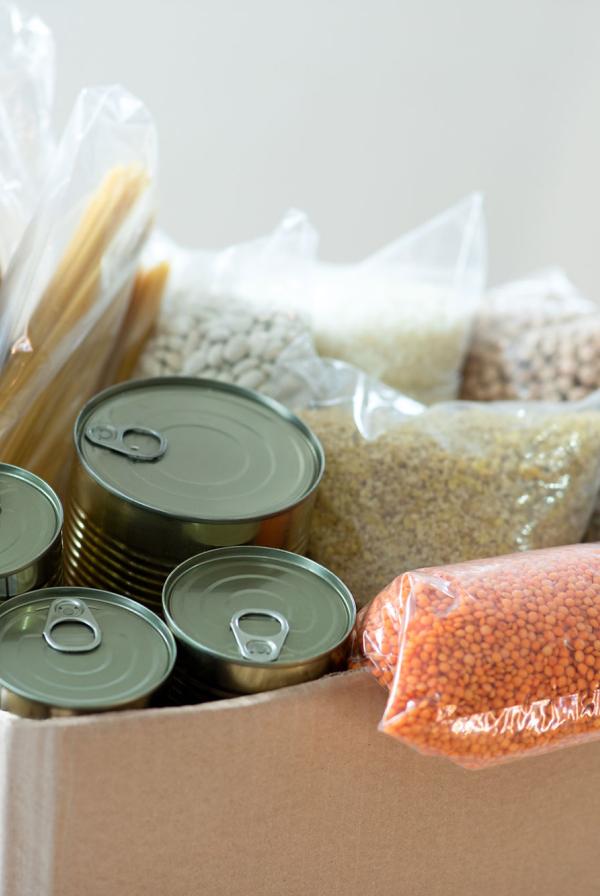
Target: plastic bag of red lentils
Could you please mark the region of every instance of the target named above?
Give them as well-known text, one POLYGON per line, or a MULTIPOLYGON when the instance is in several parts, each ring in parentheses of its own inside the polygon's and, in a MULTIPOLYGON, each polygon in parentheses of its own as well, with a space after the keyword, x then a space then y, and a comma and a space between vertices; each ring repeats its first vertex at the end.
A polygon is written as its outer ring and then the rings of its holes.
POLYGON ((381 684, 389 688, 389 699, 379 729, 428 755, 444 756, 467 768, 478 768, 600 737, 600 544, 583 544, 528 552, 405 573, 393 581, 362 613, 356 628, 357 662, 367 665, 381 684))

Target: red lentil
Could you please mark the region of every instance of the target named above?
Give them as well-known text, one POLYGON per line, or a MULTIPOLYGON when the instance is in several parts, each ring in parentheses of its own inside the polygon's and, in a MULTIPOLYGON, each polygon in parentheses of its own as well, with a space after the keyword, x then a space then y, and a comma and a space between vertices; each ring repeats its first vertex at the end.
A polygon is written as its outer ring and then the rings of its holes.
POLYGON ((529 552, 410 572, 394 580, 362 613, 357 626, 358 663, 368 664, 379 682, 391 691, 380 729, 427 754, 443 755, 465 767, 476 768, 600 736, 600 544, 584 544, 529 552), (579 591, 575 599, 566 596, 579 591))

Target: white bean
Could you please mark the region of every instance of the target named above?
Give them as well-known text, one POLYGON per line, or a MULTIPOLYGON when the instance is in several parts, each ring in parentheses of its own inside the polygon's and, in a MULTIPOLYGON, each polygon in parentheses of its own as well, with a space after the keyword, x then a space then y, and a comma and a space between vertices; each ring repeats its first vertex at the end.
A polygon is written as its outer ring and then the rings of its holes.
POLYGON ((210 366, 218 369, 221 363, 223 355, 223 347, 219 344, 213 344, 208 351, 207 356, 207 361, 210 366))
POLYGON ((274 338, 269 340, 265 349, 263 353, 263 358, 267 360, 275 360, 281 352, 283 347, 281 343, 278 339, 274 338))
POLYGON ((248 337, 248 341, 249 351, 254 357, 259 358, 264 352, 268 342, 268 338, 262 330, 256 329, 248 337))
POLYGON ((248 371, 256 368, 257 364, 256 360, 251 357, 247 357, 238 362, 233 366, 232 371, 232 375, 236 378, 240 376, 244 373, 248 371))
POLYGON ((237 380, 238 385, 250 389, 257 389, 264 381, 264 376, 261 371, 256 370, 252 370, 245 373, 240 377, 237 380))
POLYGON ((227 327, 217 323, 211 326, 207 331, 207 338, 212 342, 222 342, 227 340, 230 336, 230 332, 227 327))
POLYGON ((224 350, 224 356, 226 360, 233 364, 239 361, 248 354, 248 348, 249 348, 247 339, 241 335, 236 335, 230 339, 224 350))
POLYGON ((246 333, 252 329, 253 321, 249 315, 231 315, 227 322, 230 329, 233 333, 246 333))
POLYGON ((182 372, 189 374, 193 374, 203 370, 208 366, 207 359, 207 352, 204 348, 190 354, 185 361, 182 368, 182 372))

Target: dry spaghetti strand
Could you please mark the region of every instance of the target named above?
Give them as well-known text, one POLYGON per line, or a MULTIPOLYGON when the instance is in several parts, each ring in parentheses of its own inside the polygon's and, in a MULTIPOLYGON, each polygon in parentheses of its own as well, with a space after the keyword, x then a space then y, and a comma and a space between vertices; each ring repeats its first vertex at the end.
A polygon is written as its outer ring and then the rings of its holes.
MULTIPOLYGON (((148 187, 149 175, 141 165, 116 166, 108 173, 91 199, 63 256, 42 294, 28 324, 27 333, 31 351, 12 350, 0 372, 0 415, 2 430, 0 453, 2 460, 26 466, 53 481, 46 469, 55 470, 60 464, 56 455, 57 447, 69 439, 74 416, 79 407, 97 388, 128 303, 131 286, 130 281, 103 296, 102 266, 106 253, 148 187), (100 299, 107 304, 99 312, 98 321, 89 322, 100 299)), ((150 225, 142 227, 133 252, 139 251, 150 225)), ((124 269, 132 262, 127 257, 123 261, 124 269)))
POLYGON ((162 298, 170 269, 166 260, 152 268, 139 271, 135 280, 128 307, 121 329, 121 334, 116 345, 116 349, 104 379, 106 385, 120 382, 131 378, 141 353, 156 324, 162 298))

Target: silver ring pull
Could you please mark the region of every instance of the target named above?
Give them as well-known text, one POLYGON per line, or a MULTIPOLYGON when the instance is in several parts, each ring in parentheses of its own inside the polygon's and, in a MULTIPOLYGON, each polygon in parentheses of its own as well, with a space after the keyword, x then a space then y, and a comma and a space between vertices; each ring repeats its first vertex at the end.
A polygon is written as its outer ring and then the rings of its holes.
POLYGON ((135 461, 142 462, 149 462, 158 460, 165 454, 168 445, 166 437, 158 431, 141 426, 131 425, 96 424, 86 428, 85 437, 96 446, 121 454, 135 461), (129 444, 125 443, 125 436, 135 434, 152 438, 155 444, 154 448, 144 450, 135 443, 129 444))
POLYGON ((242 657, 252 662, 259 663, 272 662, 278 658, 289 631, 289 624, 286 618, 276 611, 261 609, 246 609, 237 612, 231 617, 230 626, 242 657), (242 619, 250 616, 275 620, 280 625, 280 630, 274 635, 265 636, 252 634, 243 630, 239 624, 242 619))
POLYGON ((91 612, 83 600, 76 598, 58 598, 51 603, 43 632, 44 639, 51 648, 63 653, 84 653, 92 651, 100 645, 102 640, 102 634, 99 626, 91 612), (81 645, 74 645, 62 644, 56 640, 53 632, 56 627, 66 623, 82 625, 91 631, 93 640, 81 645))

